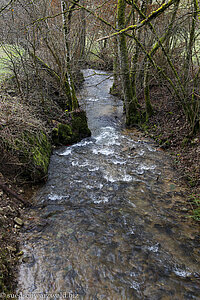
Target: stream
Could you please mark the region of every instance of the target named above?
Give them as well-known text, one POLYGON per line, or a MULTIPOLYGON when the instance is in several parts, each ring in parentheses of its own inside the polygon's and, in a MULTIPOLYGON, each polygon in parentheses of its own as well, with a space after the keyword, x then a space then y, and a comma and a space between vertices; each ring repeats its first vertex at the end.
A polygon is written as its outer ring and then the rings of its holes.
POLYGON ((92 136, 74 145, 55 150, 51 158, 48 181, 35 195, 33 208, 27 214, 27 219, 21 238, 21 248, 24 252, 19 269, 18 287, 19 299, 109 299, 113 300, 130 299, 169 300, 200 299, 199 248, 199 238, 197 229, 186 216, 184 190, 176 182, 176 172, 172 169, 171 159, 150 140, 146 139, 142 133, 135 129, 129 130, 124 128, 122 119, 123 105, 121 100, 109 94, 109 90, 112 85, 112 79, 104 71, 84 70, 85 82, 79 94, 80 102, 87 113, 89 127, 92 132, 92 136))

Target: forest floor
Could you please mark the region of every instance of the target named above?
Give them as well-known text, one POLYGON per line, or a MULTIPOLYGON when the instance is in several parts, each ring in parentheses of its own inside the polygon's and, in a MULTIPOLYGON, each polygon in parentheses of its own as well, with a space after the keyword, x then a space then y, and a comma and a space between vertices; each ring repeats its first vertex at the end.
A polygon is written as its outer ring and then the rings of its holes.
POLYGON ((196 222, 200 221, 200 131, 194 135, 190 135, 191 130, 188 124, 185 116, 179 104, 175 102, 173 98, 167 93, 165 88, 157 88, 156 86, 151 89, 151 98, 154 109, 154 115, 149 118, 148 126, 144 126, 145 133, 156 141, 160 146, 160 150, 166 152, 172 156, 172 161, 175 169, 177 170, 179 178, 179 183, 186 187, 187 193, 186 213, 188 217, 192 217, 196 222))
MULTIPOLYGON (((155 112, 153 116, 149 119, 149 123, 143 129, 146 135, 154 139, 159 145, 161 151, 165 151, 172 156, 174 165, 179 175, 180 183, 187 187, 187 196, 188 201, 185 205, 185 214, 194 219, 194 226, 198 226, 199 216, 200 194, 200 133, 189 138, 189 129, 184 115, 179 106, 168 95, 164 97, 166 91, 153 87, 151 90, 152 102, 155 112)), ((23 204, 7 193, 0 188, 0 242, 1 246, 0 251, 0 293, 13 293, 16 285, 16 265, 21 255, 24 255, 20 251, 17 237, 23 225, 23 212, 25 208, 23 204)), ((30 201, 32 195, 37 188, 30 184, 26 185, 22 183, 18 184, 14 183, 12 176, 4 175, 4 170, 0 170, 0 182, 4 184, 27 201, 30 201)))

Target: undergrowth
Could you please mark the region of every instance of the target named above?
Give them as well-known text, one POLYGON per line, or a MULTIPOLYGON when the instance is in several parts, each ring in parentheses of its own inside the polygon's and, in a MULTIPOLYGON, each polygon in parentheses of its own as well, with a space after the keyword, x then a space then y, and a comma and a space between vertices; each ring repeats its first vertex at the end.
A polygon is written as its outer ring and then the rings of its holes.
POLYGON ((193 194, 188 198, 190 198, 190 202, 193 214, 190 217, 197 221, 200 221, 200 194, 193 194))

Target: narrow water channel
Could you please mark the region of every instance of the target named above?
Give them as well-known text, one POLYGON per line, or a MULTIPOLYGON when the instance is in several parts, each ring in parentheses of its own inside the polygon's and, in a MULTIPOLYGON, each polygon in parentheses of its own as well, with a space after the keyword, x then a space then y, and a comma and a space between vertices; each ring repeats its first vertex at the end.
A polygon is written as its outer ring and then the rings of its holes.
POLYGON ((185 217, 184 202, 184 190, 175 183, 176 175, 171 166, 170 158, 156 147, 153 142, 145 139, 138 130, 125 130, 122 125, 122 101, 110 95, 109 90, 113 82, 102 70, 92 77, 94 70, 84 70, 85 80, 84 86, 80 93, 79 98, 87 112, 89 126, 92 132, 92 137, 86 139, 75 145, 64 147, 54 152, 51 159, 48 182, 38 193, 35 198, 35 206, 30 213, 21 240, 21 247, 24 252, 19 272, 18 292, 25 295, 19 299, 25 299, 27 293, 38 294, 38 299, 48 295, 49 299, 109 299, 113 300, 126 299, 172 300, 191 299, 200 299, 200 291, 198 234, 185 217), (60 292, 60 298, 52 295, 60 292))

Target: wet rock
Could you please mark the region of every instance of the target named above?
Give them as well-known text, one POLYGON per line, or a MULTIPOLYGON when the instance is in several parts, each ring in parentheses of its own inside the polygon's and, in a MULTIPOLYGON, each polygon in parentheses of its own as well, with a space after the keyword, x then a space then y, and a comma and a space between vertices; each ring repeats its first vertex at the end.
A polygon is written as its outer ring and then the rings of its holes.
POLYGON ((41 231, 50 223, 44 220, 42 220, 42 221, 36 224, 36 230, 40 232, 41 231))
POLYGON ((66 231, 67 234, 71 234, 75 231, 71 228, 68 228, 66 231))
POLYGON ((114 188, 110 187, 109 186, 108 191, 113 191, 113 189, 114 188))
POLYGON ((59 211, 53 211, 51 212, 50 212, 44 215, 44 218, 47 219, 52 217, 61 212, 59 211))
POLYGON ((16 224, 15 225, 14 227, 17 229, 21 229, 21 226, 16 224))
POLYGON ((11 90, 7 90, 7 93, 12 96, 14 96, 16 94, 15 90, 9 89, 11 90))
POLYGON ((180 209, 182 210, 180 211, 184 212, 188 212, 188 209, 184 207, 180 209))
POLYGON ((193 144, 198 144, 199 143, 199 139, 197 138, 196 138, 192 140, 191 143, 191 144, 195 145, 193 144))
POLYGON ((134 251, 141 251, 142 249, 142 245, 134 245, 133 248, 134 251))
POLYGON ((16 248, 11 246, 7 246, 7 249, 12 252, 16 252, 18 250, 16 248))
POLYGON ((58 126, 53 129, 52 134, 52 139, 54 144, 57 145, 70 145, 81 140, 82 139, 91 136, 91 132, 87 124, 87 119, 86 115, 84 111, 78 111, 70 114, 71 118, 71 122, 68 124, 59 123, 58 126))
POLYGON ((15 223, 20 226, 23 226, 24 223, 23 220, 17 217, 15 217, 14 220, 15 223))
POLYGON ((9 206, 7 206, 7 209, 11 211, 11 212, 15 212, 15 209, 14 209, 9 206))
POLYGON ((133 151, 134 150, 136 150, 136 148, 137 147, 133 146, 129 149, 133 151))
POLYGON ((125 147, 120 150, 123 152, 125 152, 129 150, 129 147, 125 147))
POLYGON ((26 256, 22 258, 22 262, 24 263, 33 264, 35 263, 35 260, 33 256, 26 256))

